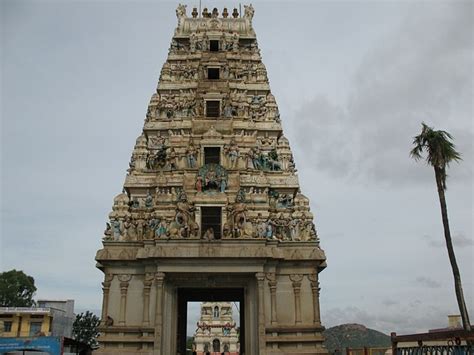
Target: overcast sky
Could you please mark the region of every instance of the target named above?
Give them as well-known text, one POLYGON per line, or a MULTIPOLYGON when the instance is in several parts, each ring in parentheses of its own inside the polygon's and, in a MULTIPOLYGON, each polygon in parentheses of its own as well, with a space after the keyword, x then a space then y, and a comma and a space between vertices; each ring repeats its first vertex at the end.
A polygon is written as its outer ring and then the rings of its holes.
MULTIPOLYGON (((408 333, 446 326, 448 314, 458 313, 449 261, 446 251, 433 171, 423 163, 416 163, 409 158, 413 135, 420 133, 421 121, 452 133, 464 160, 449 169, 447 200, 452 233, 468 306, 474 320, 473 158, 473 1, 316 1, 298 2, 252 1, 255 9, 254 25, 273 92, 279 104, 284 130, 294 152, 303 193, 309 197, 317 228, 329 267, 321 274, 321 307, 324 326, 355 322, 386 332, 408 333)), ((1 270, 20 269, 36 278, 37 298, 76 299, 76 310, 100 310, 102 273, 95 268, 94 253, 101 248, 102 233, 115 195, 120 193, 135 139, 140 135, 149 100, 155 89, 176 23, 175 10, 177 2, 151 1, 1 1, 1 184, 1 270)), ((236 1, 203 1, 203 6, 239 7, 236 1)), ((188 12, 197 2, 188 2, 188 12)))

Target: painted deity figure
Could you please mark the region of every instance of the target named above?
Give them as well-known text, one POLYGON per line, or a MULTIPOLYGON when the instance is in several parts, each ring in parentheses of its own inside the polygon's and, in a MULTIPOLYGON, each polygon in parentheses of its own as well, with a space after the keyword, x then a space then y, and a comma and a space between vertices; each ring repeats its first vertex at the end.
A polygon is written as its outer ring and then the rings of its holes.
POLYGON ((266 232, 267 224, 260 213, 259 212, 256 222, 256 227, 257 237, 260 238, 265 238, 266 236, 266 232))
POLYGON ((223 232, 222 234, 223 238, 227 239, 228 238, 232 238, 232 232, 230 227, 228 223, 224 223, 223 228, 223 232))
POLYGON ((166 139, 163 137, 160 136, 156 137, 150 137, 148 141, 148 147, 150 151, 147 157, 146 162, 147 167, 151 169, 155 169, 159 167, 163 167, 166 160, 167 152, 166 139))
POLYGON ((154 239, 155 237, 156 230, 159 222, 156 218, 153 218, 148 221, 148 229, 146 235, 146 239, 154 239))
POLYGON ((214 240, 215 238, 214 232, 213 228, 208 228, 203 235, 203 239, 208 240, 214 240))
POLYGON ((220 44, 220 48, 222 51, 226 51, 227 49, 227 42, 225 33, 223 33, 221 37, 220 44))
POLYGON ((134 196, 131 203, 131 208, 136 209, 140 207, 140 204, 138 198, 135 196, 134 196))
POLYGON ((232 233, 235 238, 239 238, 252 237, 253 227, 251 223, 247 221, 246 213, 247 209, 245 202, 245 195, 242 189, 237 193, 236 201, 233 206, 229 208, 231 217, 232 225, 232 233))
POLYGON ((176 15, 178 19, 178 27, 180 27, 183 25, 184 21, 184 20, 187 16, 186 13, 186 9, 187 5, 185 5, 179 4, 176 10, 176 15))
POLYGON ((121 236, 122 232, 122 228, 121 223, 120 221, 116 219, 112 219, 110 223, 112 228, 113 236, 115 240, 119 240, 121 236))
POLYGON ((237 33, 234 33, 232 37, 232 50, 235 52, 237 52, 239 47, 239 37, 237 33))
POLYGON ((197 151, 192 142, 186 151, 186 156, 189 169, 190 168, 195 168, 196 166, 196 159, 197 151))
POLYGON ((185 223, 188 223, 192 216, 193 209, 189 204, 187 200, 187 196, 185 192, 183 191, 182 190, 179 196, 179 200, 177 203, 177 214, 178 214, 182 215, 185 223))
POLYGON ((275 239, 275 237, 273 235, 273 223, 270 218, 266 223, 265 236, 268 239, 275 239))
POLYGON ((235 168, 237 165, 239 154, 239 150, 237 145, 233 139, 232 140, 226 150, 230 164, 230 168, 235 168))
POLYGON ((246 168, 249 169, 255 169, 253 162, 253 157, 254 153, 252 148, 250 148, 246 155, 246 168))
POLYGON ((208 51, 209 49, 209 39, 207 35, 205 33, 202 38, 201 45, 201 49, 204 51, 208 51))
MULTIPOLYGON (((233 114, 233 110, 232 105, 228 102, 227 101, 224 107, 223 112, 225 118, 232 118, 233 114)), ((227 75, 228 77, 228 74, 227 75)))
POLYGON ((227 186, 227 182, 225 178, 223 177, 219 177, 220 182, 219 180, 220 192, 223 193, 224 193, 227 186))
POLYGON ((104 231, 104 240, 108 240, 113 239, 112 233, 112 229, 110 223, 106 222, 106 229, 104 231))
POLYGON ((289 239, 288 230, 289 224, 289 220, 286 218, 281 214, 273 221, 275 228, 275 235, 277 239, 282 240, 287 240, 289 239))
POLYGON ((188 237, 195 238, 199 237, 198 233, 199 227, 197 223, 193 220, 193 216, 194 208, 188 203, 186 193, 181 190, 176 207, 176 213, 174 221, 170 225, 169 232, 170 236, 188 237))
POLYGON ((230 324, 231 323, 226 323, 226 324, 222 329, 224 337, 225 336, 231 335, 230 334, 232 328, 230 324))
POLYGON ((252 159, 253 167, 256 169, 260 169, 262 168, 261 159, 261 153, 259 148, 258 147, 254 147, 252 151, 252 159))
POLYGON ((294 218, 289 222, 291 240, 293 241, 297 241, 300 240, 300 235, 299 237, 300 229, 300 224, 299 219, 295 218, 294 218))
POLYGON ((150 190, 147 190, 147 194, 145 200, 145 207, 148 208, 152 208, 153 206, 153 198, 150 192, 150 190))
POLYGON ((196 183, 195 185, 197 192, 202 192, 203 184, 203 180, 201 176, 199 174, 196 179, 196 183))
POLYGON ((197 41, 196 34, 197 33, 193 32, 190 37, 190 49, 191 53, 194 53, 196 51, 196 47, 197 41))
POLYGON ((138 240, 140 241, 143 240, 145 232, 145 222, 144 220, 140 218, 135 222, 136 226, 137 241, 138 240))
POLYGON ((160 238, 165 237, 167 233, 167 229, 165 220, 162 218, 161 218, 155 227, 155 236, 156 238, 160 238))
POLYGON ((126 217, 124 222, 123 223, 123 239, 127 241, 133 239, 133 236, 132 225, 130 217, 126 217))
POLYGON ((177 168, 177 155, 175 151, 174 152, 174 148, 170 148, 167 158, 168 158, 169 169, 173 170, 177 168))

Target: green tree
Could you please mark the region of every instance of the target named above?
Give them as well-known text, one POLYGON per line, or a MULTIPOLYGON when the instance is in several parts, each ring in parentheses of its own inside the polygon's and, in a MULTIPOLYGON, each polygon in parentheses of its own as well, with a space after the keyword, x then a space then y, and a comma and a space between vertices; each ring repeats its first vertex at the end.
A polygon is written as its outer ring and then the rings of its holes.
POLYGON ((7 307, 30 307, 35 305, 33 297, 37 289, 34 284, 34 278, 25 274, 24 272, 13 269, 2 273, 0 273, 0 306, 7 307))
POLYGON ((97 337, 99 336, 98 327, 100 323, 100 319, 96 315, 89 311, 87 311, 77 315, 75 320, 73 324, 73 338, 78 341, 85 343, 89 345, 94 349, 98 347, 97 337))
POLYGON ((455 291, 464 329, 468 331, 471 329, 468 313, 464 298, 460 273, 457 263, 453 246, 449 225, 445 193, 447 187, 446 182, 447 176, 446 169, 452 161, 458 161, 462 159, 460 153, 456 151, 454 143, 452 141, 452 137, 447 131, 436 131, 422 122, 422 130, 420 134, 414 137, 414 147, 409 154, 416 160, 421 159, 424 151, 426 151, 426 162, 434 168, 434 170, 441 210, 442 219, 446 244, 454 278, 455 291))

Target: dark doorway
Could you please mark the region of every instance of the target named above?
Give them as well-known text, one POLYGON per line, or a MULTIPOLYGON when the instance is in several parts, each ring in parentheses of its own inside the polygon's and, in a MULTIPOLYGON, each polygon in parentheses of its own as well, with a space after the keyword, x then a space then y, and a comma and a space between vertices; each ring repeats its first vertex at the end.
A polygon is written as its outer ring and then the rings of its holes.
POLYGON ((222 212, 221 207, 201 207, 201 234, 205 234, 208 229, 213 229, 213 234, 215 239, 221 239, 221 216, 222 212))
POLYGON ((206 101, 206 117, 211 117, 216 118, 220 116, 220 101, 213 101, 210 100, 206 101))
POLYGON ((210 40, 210 50, 211 52, 215 52, 219 51, 219 41, 217 40, 210 40))
POLYGON ((220 341, 217 339, 216 338, 213 342, 213 351, 216 352, 220 352, 220 341))
POLYGON ((219 68, 208 68, 208 79, 212 80, 216 80, 219 79, 219 68))
POLYGON ((178 288, 178 321, 177 338, 178 354, 186 354, 186 341, 187 319, 187 303, 195 301, 204 302, 240 302, 240 330, 239 334, 240 350, 240 355, 245 355, 245 309, 244 294, 245 290, 242 288, 178 288))
POLYGON ((204 147, 204 164, 220 164, 220 147, 204 147))

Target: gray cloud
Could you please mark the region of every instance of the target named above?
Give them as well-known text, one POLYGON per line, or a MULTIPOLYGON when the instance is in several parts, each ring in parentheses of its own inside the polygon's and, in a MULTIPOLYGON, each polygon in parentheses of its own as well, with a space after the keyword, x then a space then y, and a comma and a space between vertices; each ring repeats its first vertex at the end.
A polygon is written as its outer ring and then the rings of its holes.
POLYGON ((399 302, 392 299, 387 299, 383 301, 382 300, 382 304, 388 307, 392 306, 400 304, 399 303, 399 302))
MULTIPOLYGON (((468 248, 474 246, 474 242, 473 239, 469 238, 462 233, 457 233, 452 236, 452 241, 454 246, 460 248, 468 248)), ((429 246, 437 248, 446 248, 446 243, 443 235, 441 235, 437 238, 429 235, 424 235, 423 238, 429 246)))
POLYGON ((427 243, 429 246, 434 247, 445 247, 446 245, 444 241, 444 239, 441 239, 435 238, 429 235, 424 235, 423 238, 427 243))
POLYGON ((472 2, 453 2, 440 4, 431 3, 425 6, 417 5, 425 10, 407 15, 399 29, 383 38, 362 60, 351 83, 352 90, 345 105, 334 104, 324 97, 318 96, 302 107, 296 114, 297 144, 302 151, 311 147, 311 155, 316 161, 316 167, 337 176, 352 177, 393 184, 433 179, 432 172, 422 166, 417 166, 409 157, 413 136, 419 133, 421 120, 439 129, 446 129, 452 133, 465 161, 458 166, 454 164, 450 173, 454 177, 472 181, 473 140, 472 111, 473 86, 472 75, 472 56, 471 49, 473 45, 472 16, 472 2))
POLYGON ((428 277, 421 276, 416 278, 416 283, 420 285, 425 287, 434 289, 436 288, 440 288, 441 286, 442 285, 438 282, 428 277))
POLYGON ((474 242, 472 238, 469 238, 467 237, 463 234, 457 234, 453 236, 453 244, 458 247, 462 248, 466 247, 470 247, 474 246, 474 242))

